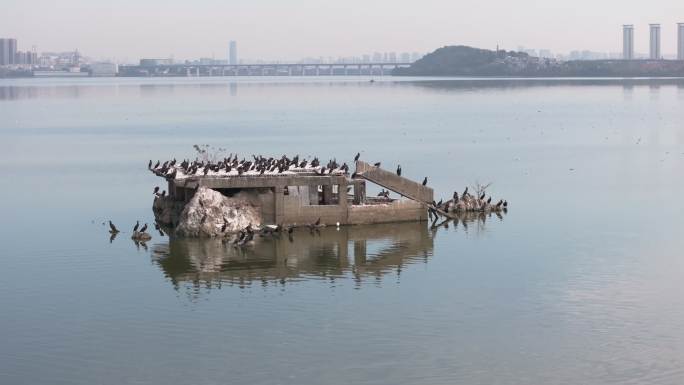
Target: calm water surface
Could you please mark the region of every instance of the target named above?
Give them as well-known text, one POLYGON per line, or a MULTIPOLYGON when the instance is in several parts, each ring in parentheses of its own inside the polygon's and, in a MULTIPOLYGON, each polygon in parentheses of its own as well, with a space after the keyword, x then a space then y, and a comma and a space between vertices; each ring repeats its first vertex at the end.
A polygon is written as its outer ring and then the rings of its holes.
POLYGON ((684 210, 684 81, 385 79, 370 83, 368 79, 222 78, 218 79, 156 79, 0 80, 0 212, 3 216, 0 291, 0 384, 25 384, 677 384, 684 383, 684 271, 682 221, 684 210), (467 218, 436 229, 420 223, 324 229, 319 235, 296 231, 293 241, 264 239, 245 251, 223 247, 220 242, 173 239, 157 235, 146 245, 136 246, 125 232, 111 242, 103 222, 109 219, 128 232, 135 221, 152 222, 152 187, 161 182, 145 170, 149 159, 194 157, 192 144, 210 144, 243 153, 319 155, 349 161, 358 150, 368 161, 381 161, 391 170, 400 162, 405 176, 420 180, 427 175, 438 196, 446 197, 476 182, 494 182, 488 191, 511 202, 508 215, 467 218))

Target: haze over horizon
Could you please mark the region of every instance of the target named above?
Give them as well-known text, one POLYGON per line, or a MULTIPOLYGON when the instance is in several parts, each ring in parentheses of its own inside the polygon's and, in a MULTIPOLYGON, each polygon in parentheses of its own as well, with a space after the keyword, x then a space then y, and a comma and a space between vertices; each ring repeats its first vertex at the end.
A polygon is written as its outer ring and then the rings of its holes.
POLYGON ((545 2, 522 0, 515 3, 496 1, 475 5, 461 1, 447 3, 435 0, 400 5, 388 0, 378 0, 371 3, 355 0, 326 3, 312 0, 293 0, 286 3, 269 0, 255 2, 206 0, 194 2, 175 0, 126 0, 97 4, 84 0, 64 0, 58 3, 42 0, 28 2, 6 0, 0 26, 0 37, 16 37, 21 50, 27 50, 35 45, 39 51, 64 51, 78 49, 91 57, 130 61, 145 57, 167 57, 171 55, 178 59, 205 57, 225 58, 229 40, 237 40, 240 58, 257 58, 267 60, 296 59, 309 56, 348 56, 379 51, 407 51, 430 52, 441 46, 460 44, 492 49, 499 45, 502 49, 515 50, 519 46, 563 52, 581 49, 606 52, 621 52, 621 24, 635 24, 635 51, 648 52, 648 23, 661 23, 663 55, 675 52, 676 22, 684 22, 684 2, 661 0, 632 4, 614 0, 603 1, 545 2))

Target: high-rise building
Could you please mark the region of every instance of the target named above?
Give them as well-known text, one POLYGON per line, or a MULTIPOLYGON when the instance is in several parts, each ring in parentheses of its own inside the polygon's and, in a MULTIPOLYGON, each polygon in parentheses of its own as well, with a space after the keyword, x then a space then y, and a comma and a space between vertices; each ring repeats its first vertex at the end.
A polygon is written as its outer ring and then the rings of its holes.
POLYGON ((633 25, 623 25, 623 60, 630 60, 634 59, 634 29, 633 25))
POLYGON ((9 63, 9 48, 8 39, 0 39, 0 65, 8 65, 9 63))
POLYGON ((17 52, 17 40, 12 38, 0 38, 0 65, 10 65, 15 64, 16 60, 17 52))
POLYGON ((236 41, 230 41, 229 44, 229 48, 228 63, 232 65, 238 65, 237 48, 236 41))
POLYGON ((662 58, 661 53, 661 37, 660 24, 650 24, 650 54, 649 56, 651 60, 658 60, 662 58))
POLYGON ((677 56, 678 60, 684 60, 684 23, 678 23, 678 41, 677 39, 678 48, 677 52, 678 52, 677 56))

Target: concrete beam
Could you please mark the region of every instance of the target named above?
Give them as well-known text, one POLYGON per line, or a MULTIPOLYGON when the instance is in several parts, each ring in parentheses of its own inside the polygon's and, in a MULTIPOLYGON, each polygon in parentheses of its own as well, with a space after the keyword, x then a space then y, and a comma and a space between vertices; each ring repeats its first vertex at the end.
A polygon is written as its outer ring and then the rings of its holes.
POLYGON ((420 202, 427 203, 432 202, 434 194, 433 189, 403 177, 398 176, 395 172, 390 172, 361 161, 356 161, 356 173, 363 178, 401 195, 420 202))

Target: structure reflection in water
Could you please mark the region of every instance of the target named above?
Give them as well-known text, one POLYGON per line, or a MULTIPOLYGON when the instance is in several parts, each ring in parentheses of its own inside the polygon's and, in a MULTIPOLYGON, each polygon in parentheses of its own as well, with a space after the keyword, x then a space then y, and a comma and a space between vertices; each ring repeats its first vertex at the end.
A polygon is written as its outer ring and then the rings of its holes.
POLYGON ((172 238, 166 243, 155 244, 151 249, 152 258, 170 280, 176 289, 183 287, 216 288, 226 285, 244 288, 257 283, 265 287, 271 284, 279 285, 303 280, 324 279, 334 281, 340 279, 353 279, 359 287, 366 280, 376 282, 387 274, 400 275, 403 268, 416 263, 427 263, 433 252, 433 239, 438 232, 459 226, 466 231, 473 228, 479 231, 483 229, 487 219, 495 215, 490 213, 470 213, 459 216, 459 220, 439 223, 414 222, 335 227, 327 227, 312 232, 304 228, 297 229, 290 240, 286 233, 278 237, 256 237, 254 243, 247 247, 237 247, 220 239, 172 238))

